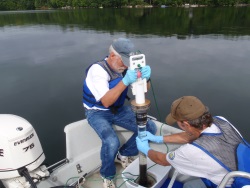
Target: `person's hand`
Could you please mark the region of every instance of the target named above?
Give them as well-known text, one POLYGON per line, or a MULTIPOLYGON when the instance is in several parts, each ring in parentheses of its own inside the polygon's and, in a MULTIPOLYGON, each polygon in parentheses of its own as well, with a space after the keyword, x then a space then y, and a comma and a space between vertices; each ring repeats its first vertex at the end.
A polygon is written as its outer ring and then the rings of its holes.
POLYGON ((163 140, 163 136, 156 136, 152 134, 148 131, 146 131, 146 136, 140 139, 143 141, 148 141, 149 140, 156 143, 163 143, 164 141, 163 140))
POLYGON ((142 78, 142 79, 146 78, 147 81, 149 79, 151 74, 151 70, 150 66, 147 65, 141 68, 142 78))
POLYGON ((138 150, 143 153, 147 156, 148 155, 148 151, 152 148, 149 147, 148 141, 142 141, 137 135, 136 140, 136 142, 138 150))
POLYGON ((137 77, 136 71, 134 70, 132 70, 128 69, 126 73, 126 74, 122 80, 123 83, 125 83, 123 84, 127 86, 131 84, 136 81, 137 77))

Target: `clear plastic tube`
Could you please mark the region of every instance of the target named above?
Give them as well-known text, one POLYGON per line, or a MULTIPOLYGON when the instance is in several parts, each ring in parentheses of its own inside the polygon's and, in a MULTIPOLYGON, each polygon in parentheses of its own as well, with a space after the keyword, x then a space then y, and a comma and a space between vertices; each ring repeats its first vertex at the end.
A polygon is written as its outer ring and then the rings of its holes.
MULTIPOLYGON (((146 187, 148 183, 147 174, 147 157, 144 153, 140 152, 139 153, 139 169, 140 173, 139 180, 139 185, 144 186, 146 187)), ((139 123, 138 128, 138 137, 141 138, 145 137, 146 135, 146 125, 142 124, 140 125, 139 123)))

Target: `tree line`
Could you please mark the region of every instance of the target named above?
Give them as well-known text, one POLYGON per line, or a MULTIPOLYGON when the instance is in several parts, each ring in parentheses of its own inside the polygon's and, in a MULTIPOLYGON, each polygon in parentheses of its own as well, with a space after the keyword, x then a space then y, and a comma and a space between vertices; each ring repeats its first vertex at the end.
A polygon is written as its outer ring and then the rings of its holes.
POLYGON ((232 7, 221 7, 183 8, 174 7, 172 8, 157 8, 131 9, 127 8, 122 9, 114 8, 96 9, 98 8, 80 9, 72 11, 49 11, 45 13, 40 11, 17 12, 13 14, 0 14, 0 29, 6 27, 11 26, 26 27, 32 25, 46 28, 46 26, 56 26, 64 31, 79 30, 94 30, 103 33, 126 33, 126 35, 150 35, 169 37, 175 36, 179 39, 183 39, 213 34, 214 37, 221 36, 228 39, 233 40, 238 37, 250 36, 250 7, 242 7, 238 8, 232 7), (106 21, 108 20, 112 20, 112 22, 106 21), (238 28, 236 33, 236 28, 238 28))
POLYGON ((233 6, 241 4, 250 4, 250 0, 0 0, 0 10, 33 10, 38 9, 61 8, 92 8, 105 7, 103 8, 110 7, 116 7, 131 6, 140 5, 144 6, 146 5, 159 6, 163 5, 170 6, 181 6, 185 4, 203 5, 208 6, 233 6))

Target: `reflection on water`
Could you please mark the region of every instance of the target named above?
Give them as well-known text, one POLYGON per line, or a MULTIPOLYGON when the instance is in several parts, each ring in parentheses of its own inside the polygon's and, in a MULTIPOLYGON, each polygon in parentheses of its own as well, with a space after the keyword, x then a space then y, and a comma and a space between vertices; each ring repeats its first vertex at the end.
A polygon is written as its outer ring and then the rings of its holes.
POLYGON ((41 26, 48 25, 59 25, 63 30, 70 29, 84 29, 82 30, 90 29, 92 30, 111 33, 116 32, 124 32, 128 34, 150 35, 167 36, 173 36, 177 35, 183 38, 193 35, 220 34, 227 36, 236 36, 249 35, 250 31, 250 7, 225 7, 221 8, 175 8, 159 9, 155 8, 151 9, 88 9, 57 11, 46 10, 38 11, 17 11, 3 12, 0 15, 0 27, 9 26, 24 26, 37 25, 41 26))
POLYGON ((250 77, 249 53, 250 49, 250 16, 248 7, 241 8, 201 8, 193 9, 177 8, 155 9, 85 9, 73 11, 34 11, 12 12, 0 12, 0 78, 1 82, 0 97, 0 113, 9 113, 21 116, 28 120, 34 126, 41 141, 49 164, 65 157, 65 136, 63 132, 64 126, 70 123, 84 118, 84 111, 81 104, 82 88, 82 82, 85 68, 91 63, 104 58, 108 52, 108 47, 113 39, 119 37, 129 37, 146 56, 146 60, 152 70, 152 80, 154 93, 150 90, 146 97, 151 100, 152 105, 149 113, 162 121, 169 112, 170 106, 173 100, 184 95, 195 95, 202 99, 214 115, 222 115, 229 119, 250 142, 248 123, 248 112, 250 87, 248 81, 250 77), (156 106, 154 98, 157 102, 156 106))

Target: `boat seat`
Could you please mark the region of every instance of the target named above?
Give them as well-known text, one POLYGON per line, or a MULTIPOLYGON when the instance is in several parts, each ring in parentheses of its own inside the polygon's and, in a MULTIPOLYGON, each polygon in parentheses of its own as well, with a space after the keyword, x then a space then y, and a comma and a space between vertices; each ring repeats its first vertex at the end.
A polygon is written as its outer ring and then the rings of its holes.
MULTIPOLYGON (((238 177, 242 177, 250 179, 250 173, 245 172, 241 171, 232 171, 225 175, 225 176, 222 180, 220 184, 219 184, 217 188, 225 188, 228 182, 231 178, 238 177)), ((173 185, 175 180, 176 180, 178 175, 178 171, 177 170, 173 168, 172 170, 172 174, 170 174, 171 176, 172 177, 170 182, 167 188, 172 188, 173 185)), ((189 178, 185 180, 183 179, 180 181, 183 182, 188 181, 192 179, 192 177, 189 177, 189 178)), ((241 188, 250 188, 250 185, 246 185, 241 188)), ((195 180, 195 177, 194 178, 195 180)))
MULTIPOLYGON (((95 150, 99 150, 97 151, 99 152, 101 145, 101 141, 97 134, 96 133, 88 123, 89 122, 85 119, 67 125, 66 127, 65 125, 64 131, 66 135, 66 155, 68 159, 70 159, 74 156, 78 156, 87 151, 93 152, 91 151, 95 150), (78 146, 80 145, 81 147, 78 146)), ((132 136, 132 132, 121 127, 114 125, 114 130, 117 131, 117 134, 119 138, 121 145, 123 145, 127 139, 131 137, 132 136)))

